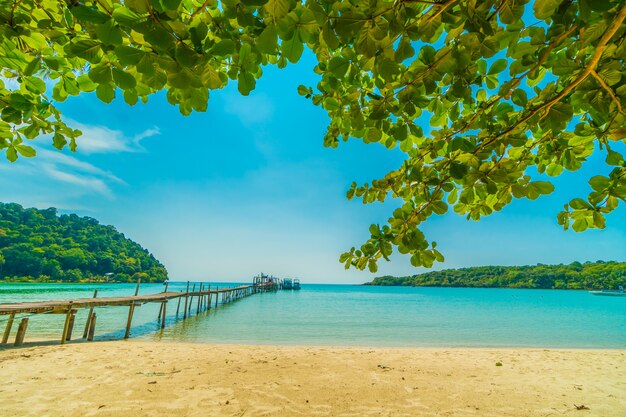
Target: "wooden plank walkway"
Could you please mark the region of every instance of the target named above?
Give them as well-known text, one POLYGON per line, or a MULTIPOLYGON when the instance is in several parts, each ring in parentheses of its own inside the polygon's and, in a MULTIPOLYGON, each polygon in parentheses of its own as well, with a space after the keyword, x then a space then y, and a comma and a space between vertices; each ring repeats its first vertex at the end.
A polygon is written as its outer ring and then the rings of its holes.
POLYGON ((248 285, 224 289, 183 292, 164 292, 153 294, 132 296, 93 298, 85 298, 18 303, 0 304, 0 315, 28 313, 54 313, 65 314, 70 304, 72 308, 84 308, 110 306, 128 306, 132 304, 143 304, 153 302, 161 302, 172 299, 183 297, 197 297, 218 294, 227 294, 252 288, 254 286, 248 285))
MULTIPOLYGON (((157 320, 160 321, 161 328, 165 327, 166 310, 168 301, 177 298, 176 318, 178 318, 183 300, 184 306, 182 311, 183 319, 191 315, 195 307, 196 315, 213 307, 217 308, 219 304, 226 304, 257 293, 278 290, 279 281, 267 281, 259 282, 255 279, 254 284, 218 289, 211 289, 209 285, 200 283, 197 291, 195 282, 190 291, 188 281, 185 291, 176 292, 168 291, 168 283, 162 293, 139 295, 140 282, 138 280, 134 295, 97 298, 97 289, 92 298, 84 298, 15 303, 0 304, 0 316, 9 315, 2 338, 1 343, 7 344, 16 315, 59 314, 65 314, 66 318, 61 338, 61 344, 65 343, 71 339, 76 313, 80 308, 88 308, 89 310, 83 334, 83 338, 87 340, 93 340, 96 322, 96 313, 93 308, 102 307, 127 306, 129 309, 124 338, 129 338, 135 308, 148 303, 161 303, 157 320)), ((22 317, 15 338, 14 346, 22 345, 30 317, 22 317)))

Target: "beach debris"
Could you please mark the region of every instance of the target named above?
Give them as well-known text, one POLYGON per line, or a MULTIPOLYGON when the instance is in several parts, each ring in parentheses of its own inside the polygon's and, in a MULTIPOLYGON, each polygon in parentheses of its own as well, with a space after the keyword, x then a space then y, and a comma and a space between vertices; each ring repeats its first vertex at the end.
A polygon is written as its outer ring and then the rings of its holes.
POLYGON ((105 407, 107 405, 101 405, 97 408, 100 409, 101 409, 105 407))
POLYGON ((166 372, 137 372, 138 375, 142 375, 148 377, 160 376, 164 376, 181 372, 181 370, 172 370, 174 371, 166 372))
POLYGON ((157 381, 151 381, 149 382, 147 383, 149 384, 157 384, 157 381))
POLYGON ((378 367, 379 368, 385 370, 389 370, 394 369, 386 365, 379 364, 378 367))
POLYGON ((498 361, 499 362, 496 362, 495 366, 499 367, 503 366, 502 362, 498 361))
POLYGON ((579 405, 574 404, 574 406, 576 409, 577 410, 589 410, 590 408, 583 404, 579 405))

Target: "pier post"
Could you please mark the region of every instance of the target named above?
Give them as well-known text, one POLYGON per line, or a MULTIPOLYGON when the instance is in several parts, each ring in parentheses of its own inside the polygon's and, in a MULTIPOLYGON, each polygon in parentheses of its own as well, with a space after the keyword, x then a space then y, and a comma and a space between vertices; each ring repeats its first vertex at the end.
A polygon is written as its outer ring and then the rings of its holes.
MULTIPOLYGON (((159 310, 159 314, 158 315, 157 321, 161 319, 161 316, 163 308, 163 304, 162 304, 159 310)), ((165 284, 165 288, 164 293, 167 293, 169 282, 166 282, 165 284)))
POLYGON ((182 296, 179 296, 178 299, 176 314, 176 318, 178 318, 179 311, 180 307, 181 301, 182 296))
POLYGON ((206 309, 209 310, 211 309, 211 286, 212 285, 208 284, 207 298, 206 303, 206 309))
POLYGON ((28 323, 29 318, 23 318, 20 323, 16 336, 14 344, 14 346, 19 346, 23 343, 28 323))
POLYGON ((75 318, 76 313, 74 312, 73 311, 70 315, 70 317, 67 334, 66 336, 66 340, 69 341, 71 340, 75 318))
POLYGON ((124 339, 128 339, 130 335, 130 331, 132 320, 133 315, 135 307, 135 302, 131 300, 131 304, 130 304, 126 327, 124 339))
POLYGON ((164 300, 162 303, 162 311, 163 313, 161 319, 161 328, 162 330, 165 326, 166 308, 167 300, 164 300))
POLYGON ((139 276, 137 281, 135 293, 134 295, 137 296, 139 291, 141 280, 141 279, 139 276))
POLYGON ((2 343, 5 344, 9 341, 8 340, 11 330, 15 316, 15 312, 12 312, 8 320, 3 334, 2 343))
POLYGON ((92 341, 94 336, 96 321, 96 313, 91 314, 89 329, 87 336, 87 340, 89 341, 92 341))
POLYGON ((220 287, 216 286, 216 291, 215 308, 219 307, 218 306, 219 298, 219 288, 220 287))
MULTIPOLYGON (((89 329, 91 317, 93 313, 94 307, 92 306, 89 311, 86 322, 83 335, 83 338, 87 338, 89 329)), ((98 293, 98 292, 97 288, 94 292, 93 298, 96 298, 98 293)))
POLYGON ((67 307, 67 311, 64 326, 61 340, 61 344, 65 344, 66 340, 67 342, 67 338, 70 322, 70 318, 72 314, 72 301, 70 301, 67 307))
POLYGON ((184 312, 183 320, 184 319, 186 319, 187 315, 188 296, 189 292, 189 286, 190 284, 188 280, 187 282, 185 299, 184 312))
POLYGON ((200 311, 201 301, 203 296, 202 293, 203 284, 201 283, 200 282, 199 289, 199 293, 197 305, 196 315, 198 315, 200 311))
MULTIPOLYGON (((127 320, 127 322, 124 339, 125 339, 129 338, 132 319, 135 307, 135 300, 132 300, 129 308, 129 312, 127 320)), ((141 278, 139 276, 137 283, 135 292, 134 297, 138 296, 138 294, 140 287, 141 278)))
POLYGON ((189 304, 189 309, 187 313, 190 317, 191 313, 191 309, 193 304, 193 294, 195 291, 196 284, 194 283, 192 288, 192 292, 189 304))

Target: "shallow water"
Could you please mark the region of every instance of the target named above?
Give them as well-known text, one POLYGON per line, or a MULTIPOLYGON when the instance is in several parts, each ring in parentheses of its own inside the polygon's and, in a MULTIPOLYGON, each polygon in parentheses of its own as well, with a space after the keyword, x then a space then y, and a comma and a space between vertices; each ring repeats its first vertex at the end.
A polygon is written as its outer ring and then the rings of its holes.
MULTIPOLYGON (((368 346, 484 346, 626 348, 626 297, 597 297, 583 291, 442 288, 372 287, 345 285, 303 285, 303 290, 258 294, 181 321, 175 318, 177 300, 168 303, 167 327, 161 332, 157 320, 159 304, 145 305, 135 310, 131 336, 152 340, 168 340, 200 342, 323 345, 368 346)), ((99 297, 134 294, 134 284, 0 284, 0 303, 54 299, 67 299, 92 296, 94 288, 99 290, 99 297)), ((96 339, 122 338, 128 311, 127 307, 97 308, 96 339)), ((37 315, 30 318, 26 340, 60 338, 64 315, 37 315)), ((87 312, 83 310, 77 315, 74 337, 81 337, 87 312)), ((141 285, 140 294, 156 293, 163 290, 162 284, 141 285)), ((185 283, 170 283, 170 290, 183 290, 185 283)), ((0 316, 0 330, 4 328, 5 316, 0 316)), ((239 285, 218 283, 222 287, 239 285)))

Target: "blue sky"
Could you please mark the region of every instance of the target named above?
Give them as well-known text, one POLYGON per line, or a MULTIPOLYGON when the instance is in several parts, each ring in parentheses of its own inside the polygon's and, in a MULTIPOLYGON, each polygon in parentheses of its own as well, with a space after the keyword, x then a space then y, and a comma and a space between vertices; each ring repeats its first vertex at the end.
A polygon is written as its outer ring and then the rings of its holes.
MULTIPOLYGON (((151 97, 149 103, 128 107, 120 97, 110 105, 99 102, 94 95, 73 96, 59 106, 73 125, 84 131, 77 153, 53 151, 47 139, 37 139, 38 157, 32 160, 21 158, 16 164, 0 161, 0 189, 3 200, 41 208, 54 206, 64 211, 91 216, 106 224, 110 224, 151 251, 167 267, 173 280, 246 280, 261 271, 281 276, 300 276, 304 282, 361 283, 374 277, 368 272, 345 270, 337 260, 342 251, 366 241, 370 223, 384 223, 396 203, 365 205, 357 201, 346 201, 345 193, 352 181, 365 182, 382 176, 402 163, 402 153, 352 140, 335 149, 323 148, 322 139, 328 120, 324 111, 296 93, 298 84, 315 85, 314 60, 306 55, 300 64, 281 70, 269 67, 249 98, 240 96, 235 85, 211 93, 208 112, 184 117, 160 95, 151 97)), ((587 178, 595 171, 608 172, 599 158, 579 172, 567 174, 555 181, 558 191, 535 202, 516 201, 503 211, 479 222, 469 222, 453 213, 432 219, 424 228, 429 238, 437 241, 447 260, 436 268, 482 265, 506 265, 623 259, 626 248, 626 227, 621 209, 609 217, 607 231, 565 232, 556 223, 556 214, 570 198, 587 195, 587 178)), ((402 256, 395 256, 390 263, 382 262, 376 276, 386 274, 404 275, 419 272, 402 256)))

